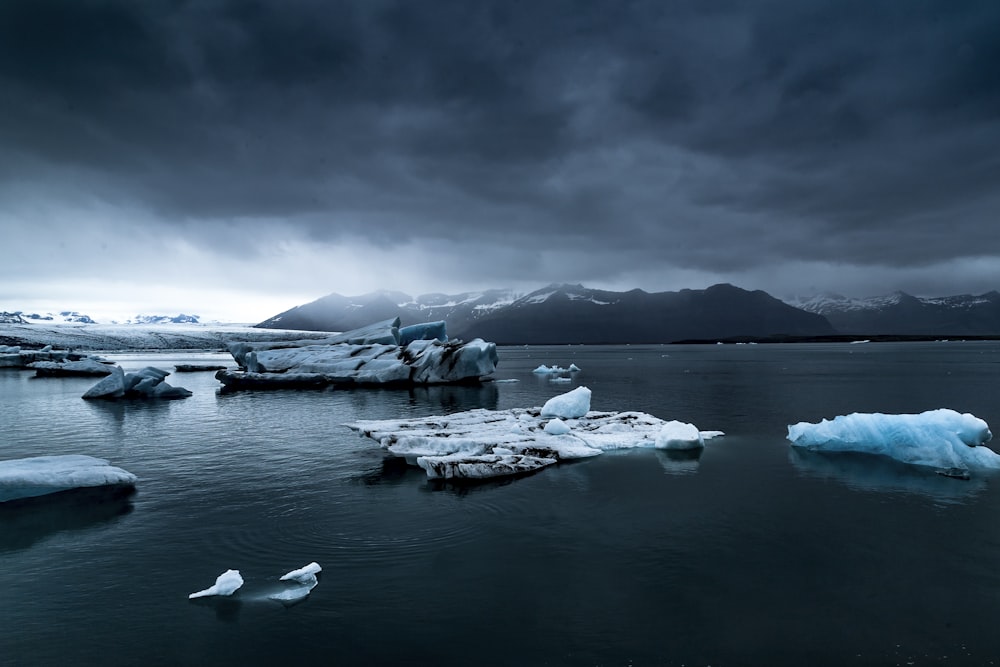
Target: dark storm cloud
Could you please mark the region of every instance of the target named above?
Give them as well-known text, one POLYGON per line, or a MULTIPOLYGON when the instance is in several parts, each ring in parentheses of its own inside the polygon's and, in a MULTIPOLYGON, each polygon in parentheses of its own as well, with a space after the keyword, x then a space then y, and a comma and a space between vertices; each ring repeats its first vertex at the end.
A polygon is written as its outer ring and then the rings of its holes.
POLYGON ((998 251, 1000 159, 1000 4, 994 2, 800 1, 731 2, 388 2, 187 2, 11 1, 0 3, 0 177, 53 194, 71 186, 104 198, 149 208, 162 223, 229 237, 233 219, 282 220, 289 233, 327 242, 362 235, 378 244, 444 238, 504 246, 530 238, 538 245, 599 252, 607 274, 648 261, 698 269, 737 269, 791 258, 906 267, 998 251))

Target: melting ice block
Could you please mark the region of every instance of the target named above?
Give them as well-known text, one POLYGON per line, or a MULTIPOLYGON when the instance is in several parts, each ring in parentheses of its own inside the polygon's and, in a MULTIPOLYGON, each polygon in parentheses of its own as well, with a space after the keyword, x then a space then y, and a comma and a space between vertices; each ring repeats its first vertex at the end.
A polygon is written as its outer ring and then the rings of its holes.
POLYGON ((190 594, 189 599, 211 596, 230 596, 243 585, 244 581, 239 571, 230 569, 223 573, 217 577, 215 584, 209 588, 190 594))
POLYGON ((43 456, 0 461, 0 502, 40 496, 72 489, 105 486, 134 486, 138 478, 134 474, 110 465, 108 461, 84 455, 60 455, 56 456, 43 456))
POLYGON ((906 463, 945 469, 1000 469, 1000 456, 983 445, 991 439, 992 435, 985 421, 967 413, 962 414, 950 409, 939 409, 916 414, 854 413, 815 423, 802 422, 788 426, 788 438, 794 446, 816 451, 842 452, 847 451, 884 455, 906 463))

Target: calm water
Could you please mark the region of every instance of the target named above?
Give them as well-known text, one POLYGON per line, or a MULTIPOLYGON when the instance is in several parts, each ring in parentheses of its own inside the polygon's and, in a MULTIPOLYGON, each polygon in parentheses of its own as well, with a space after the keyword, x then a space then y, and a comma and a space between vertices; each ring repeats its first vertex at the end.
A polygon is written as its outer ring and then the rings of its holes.
MULTIPOLYGON (((0 458, 79 452, 108 459, 141 477, 135 496, 50 503, 0 513, 0 663, 15 665, 333 664, 398 665, 1000 665, 1000 477, 957 481, 862 457, 802 457, 785 440, 786 424, 858 411, 915 412, 944 406, 973 413, 1000 431, 1000 346, 993 342, 859 345, 555 347, 503 348, 498 376, 521 382, 410 391, 290 391, 220 395, 212 374, 173 374, 167 381, 194 390, 192 399, 162 403, 104 404, 79 399, 93 379, 34 379, 25 371, 0 371, 0 458), (728 433, 709 443, 699 460, 676 460, 656 451, 626 451, 561 466, 512 482, 459 489, 429 485, 422 472, 393 465, 376 446, 341 425, 355 419, 423 416, 480 407, 501 409, 536 405, 581 383, 593 389, 593 409, 634 409, 728 433), (315 559, 325 568, 309 599, 290 608, 266 599, 281 574, 315 559), (228 568, 240 569, 247 582, 235 598, 195 603, 186 598, 228 568), (573 384, 554 384, 529 372, 540 363, 582 367, 573 384)), ((112 355, 126 369, 223 359, 219 354, 112 355)))

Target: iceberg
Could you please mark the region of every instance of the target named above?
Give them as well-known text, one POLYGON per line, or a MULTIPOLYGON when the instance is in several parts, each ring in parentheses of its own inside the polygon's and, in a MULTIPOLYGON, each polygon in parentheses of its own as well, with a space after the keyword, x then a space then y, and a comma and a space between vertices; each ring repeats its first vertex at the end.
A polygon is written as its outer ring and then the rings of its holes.
POLYGON ((970 414, 947 409, 938 409, 915 414, 854 413, 815 423, 802 422, 788 426, 788 438, 793 446, 815 451, 832 452, 858 452, 886 456, 908 464, 931 467, 942 470, 952 476, 962 476, 962 472, 971 469, 1000 469, 1000 456, 984 445, 991 440, 992 435, 986 422, 970 414))
POLYGON ((606 412, 588 411, 591 391, 583 386, 549 400, 558 409, 518 408, 498 411, 478 409, 442 416, 396 420, 365 420, 344 424, 349 428, 378 442, 387 452, 423 469, 430 479, 469 480, 520 475, 560 462, 597 456, 605 451, 643 447, 651 449, 666 445, 690 447, 692 442, 723 434, 717 430, 700 432, 692 425, 666 421, 642 412, 606 412), (665 441, 664 433, 672 434, 665 441))
POLYGON ((541 417, 577 418, 585 416, 589 412, 592 392, 589 388, 581 386, 567 393, 556 396, 548 400, 541 409, 541 417))
POLYGON ((294 580, 303 583, 314 580, 316 575, 322 571, 322 569, 317 562, 312 562, 301 568, 291 571, 280 577, 279 580, 284 581, 294 580))
POLYGON ((331 385, 413 385, 476 382, 495 371, 498 361, 496 345, 477 339, 467 342, 446 339, 442 322, 415 325, 402 329, 406 336, 400 334, 399 319, 395 318, 321 342, 301 340, 298 345, 285 342, 272 344, 240 343, 230 345, 230 352, 243 370, 221 370, 215 375, 229 390, 292 387, 321 387, 331 385))
POLYGON ((312 562, 304 567, 291 571, 280 577, 280 581, 289 582, 293 585, 271 594, 267 598, 289 605, 305 599, 318 584, 317 576, 322 570, 318 563, 312 562))
POLYGON ((704 447, 704 439, 698 429, 693 424, 676 421, 666 422, 655 437, 655 448, 663 450, 681 450, 698 449, 704 447))
POLYGON ((563 368, 556 365, 548 366, 541 364, 532 371, 534 374, 545 375, 570 373, 579 372, 581 369, 574 363, 567 368, 563 368))
POLYGON ((0 368, 25 368, 36 362, 60 362, 69 359, 79 360, 81 355, 76 355, 68 351, 53 350, 52 346, 48 345, 36 350, 27 350, 18 345, 16 346, 0 345, 0 368))
POLYGON ((56 361, 38 361, 29 363, 26 367, 35 371, 37 377, 54 376, 104 376, 113 373, 113 366, 90 357, 76 361, 60 362, 56 361))
POLYGON ((0 502, 30 498, 73 489, 109 486, 134 487, 137 477, 132 473, 110 465, 108 461, 84 455, 52 455, 0 461, 0 502))
POLYGON ((215 584, 208 588, 188 595, 189 599, 193 599, 211 596, 230 596, 243 585, 244 581, 239 571, 230 569, 226 571, 217 577, 215 584))
POLYGON ((86 391, 82 397, 86 399, 99 399, 112 400, 126 398, 180 399, 190 397, 193 393, 183 387, 175 387, 164 382, 164 378, 171 373, 154 367, 146 367, 135 373, 126 374, 120 366, 114 366, 110 374, 86 391))

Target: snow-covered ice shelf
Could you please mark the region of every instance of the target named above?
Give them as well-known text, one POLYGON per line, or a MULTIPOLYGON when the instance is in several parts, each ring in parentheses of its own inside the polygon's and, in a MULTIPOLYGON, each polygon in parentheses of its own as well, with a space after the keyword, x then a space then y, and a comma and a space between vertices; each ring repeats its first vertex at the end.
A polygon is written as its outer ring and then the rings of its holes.
POLYGON ((388 452, 424 469, 430 479, 481 479, 516 475, 534 471, 561 461, 597 456, 604 451, 630 448, 693 449, 703 447, 705 439, 723 434, 718 431, 700 431, 692 425, 674 421, 666 421, 642 412, 602 412, 589 410, 591 393, 587 387, 578 387, 571 392, 554 397, 542 407, 496 411, 479 409, 444 416, 399 420, 366 420, 344 424, 362 435, 378 441, 388 452))

